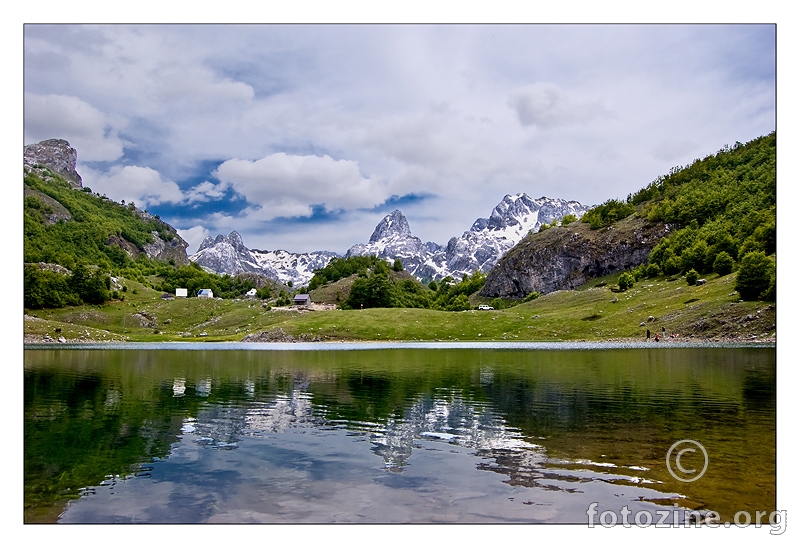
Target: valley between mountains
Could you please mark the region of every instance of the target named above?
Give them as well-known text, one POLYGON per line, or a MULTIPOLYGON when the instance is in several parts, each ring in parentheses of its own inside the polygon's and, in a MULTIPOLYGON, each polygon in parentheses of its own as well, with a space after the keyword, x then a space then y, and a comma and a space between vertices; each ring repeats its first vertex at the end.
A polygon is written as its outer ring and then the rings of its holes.
POLYGON ((731 342, 775 342, 776 331, 775 133, 744 144, 738 143, 660 177, 622 201, 613 199, 594 207, 559 198, 531 198, 527 193, 507 194, 490 213, 444 244, 421 241, 400 209, 390 212, 374 229, 367 243, 356 243, 343 253, 328 251, 297 254, 289 251, 248 249, 237 231, 204 240, 195 253, 187 257, 187 244, 171 225, 132 204, 119 204, 84 187, 75 169, 77 153, 65 140, 52 140, 25 147, 25 342, 156 341, 242 341, 265 342, 340 341, 570 341, 646 340, 647 333, 677 335, 678 341, 731 342), (198 288, 212 288, 215 299, 196 298, 198 288), (297 294, 310 295, 310 303, 292 304, 297 294), (179 287, 187 288, 189 298, 175 298, 179 287))

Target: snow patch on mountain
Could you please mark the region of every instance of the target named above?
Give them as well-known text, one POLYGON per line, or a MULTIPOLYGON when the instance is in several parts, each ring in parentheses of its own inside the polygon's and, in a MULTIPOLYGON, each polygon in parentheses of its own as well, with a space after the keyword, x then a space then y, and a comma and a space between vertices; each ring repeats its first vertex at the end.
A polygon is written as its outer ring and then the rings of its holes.
POLYGON ((253 273, 260 274, 284 283, 291 282, 298 287, 307 284, 313 276, 313 271, 325 267, 331 258, 340 256, 333 252, 325 251, 297 254, 283 250, 265 251, 255 249, 251 250, 245 246, 239 233, 233 230, 228 236, 219 235, 212 239, 208 237, 202 242, 196 253, 190 256, 190 260, 207 269, 219 274, 237 275, 243 273, 253 273))
POLYGON ((533 199, 524 193, 506 196, 493 210, 489 218, 480 218, 475 221, 469 231, 464 232, 460 238, 451 238, 446 247, 446 263, 444 268, 448 275, 458 279, 465 274, 470 274, 476 270, 487 272, 498 262, 501 257, 531 232, 537 232, 543 224, 548 224, 571 213, 579 218, 589 209, 578 202, 544 197, 533 199))
POLYGON ((470 229, 458 237, 451 238, 445 247, 433 242, 424 243, 412 234, 407 220, 399 210, 395 210, 379 223, 368 243, 355 245, 348 250, 346 256, 365 255, 377 255, 388 260, 401 259, 407 271, 420 279, 439 279, 449 276, 458 279, 477 270, 488 272, 502 256, 517 244, 529 233, 538 231, 541 225, 571 214, 581 217, 589 208, 575 201, 546 198, 533 199, 524 193, 513 195, 507 195, 493 210, 489 218, 478 218, 470 229))
POLYGON ((442 246, 432 242, 423 243, 419 238, 412 235, 407 219, 399 210, 395 210, 384 218, 376 227, 368 243, 354 245, 346 252, 345 257, 372 255, 391 261, 400 259, 405 269, 413 275, 421 279, 442 277, 441 272, 444 254, 442 246))
POLYGON ((327 251, 319 251, 298 254, 289 252, 284 250, 264 251, 254 249, 250 252, 255 257, 257 265, 265 272, 274 271, 278 280, 284 283, 291 281, 298 287, 306 285, 314 275, 314 270, 323 268, 335 257, 340 257, 338 253, 327 251))
MULTIPOLYGON (((396 210, 388 215, 376 226, 368 243, 353 245, 344 257, 374 255, 390 261, 400 259, 405 269, 420 280, 441 279, 448 276, 458 279, 477 270, 486 273, 512 248, 531 232, 537 232, 542 225, 570 214, 580 218, 589 208, 575 201, 546 198, 533 199, 525 193, 506 195, 487 218, 479 218, 459 237, 452 237, 445 246, 432 242, 425 242, 413 235, 407 219, 400 210, 396 210)), ((226 236, 220 235, 213 239, 207 237, 189 259, 214 272, 233 275, 248 272, 258 273, 285 283, 292 281, 296 287, 306 285, 313 276, 314 270, 324 268, 333 257, 340 257, 337 253, 326 251, 298 254, 282 250, 268 251, 250 250, 243 244, 241 236, 235 231, 226 236)))

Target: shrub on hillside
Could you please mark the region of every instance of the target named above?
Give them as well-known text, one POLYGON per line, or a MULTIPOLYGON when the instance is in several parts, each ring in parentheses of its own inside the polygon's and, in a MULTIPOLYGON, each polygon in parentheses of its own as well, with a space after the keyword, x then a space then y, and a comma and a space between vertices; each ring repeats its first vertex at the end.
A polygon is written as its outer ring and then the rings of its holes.
POLYGON ((98 268, 93 274, 86 266, 80 265, 73 272, 68 282, 71 289, 78 294, 82 301, 91 304, 101 304, 110 299, 110 288, 111 282, 110 277, 101 272, 98 268))
POLYGON ((674 256, 672 256, 663 263, 662 271, 668 276, 677 274, 681 272, 681 267, 679 259, 674 256))
POLYGON ((688 285, 694 285, 696 284, 698 279, 699 279, 699 275, 697 271, 693 269, 690 269, 686 274, 686 280, 688 285))
POLYGON ((532 300, 534 300, 540 297, 540 293, 539 293, 535 291, 531 291, 526 297, 522 299, 522 303, 528 302, 532 300))
POLYGON ((453 279, 449 276, 441 280, 438 285, 436 293, 433 299, 432 308, 442 310, 460 310, 465 308, 458 308, 464 305, 464 301, 460 300, 458 305, 454 304, 455 300, 462 295, 468 299, 469 296, 482 288, 485 283, 486 275, 479 271, 475 271, 471 276, 465 274, 462 278, 461 282, 453 284, 453 279))
POLYGON ((287 306, 292 304, 292 300, 284 290, 281 290, 275 304, 277 306, 287 306))
POLYGON ((356 256, 346 258, 334 257, 324 268, 315 270, 314 275, 309 283, 309 289, 315 289, 325 283, 331 282, 335 282, 356 273, 361 277, 366 277, 368 269, 373 269, 380 264, 385 264, 385 261, 375 256, 356 256))
POLYGON ((607 226, 634 213, 635 209, 631 204, 615 199, 611 199, 587 211, 580 221, 589 223, 591 229, 595 229, 607 226))
POLYGON ((740 294, 742 300, 758 300, 770 287, 772 283, 774 264, 762 251, 755 251, 746 254, 741 260, 734 287, 740 294))
POLYGON ((704 240, 698 240, 691 247, 683 250, 681 257, 682 267, 684 271, 696 270, 701 272, 705 272, 704 268, 706 255, 708 250, 708 246, 704 240))
POLYGON ((382 272, 377 272, 368 277, 360 278, 353 281, 348 299, 345 303, 346 307, 355 309, 366 308, 389 308, 394 307, 396 301, 395 290, 394 286, 388 276, 382 272))
POLYGON ((566 214, 561 220, 561 226, 566 226, 578 220, 576 215, 572 214, 566 214))
POLYGON ((725 251, 720 251, 717 255, 713 263, 713 267, 712 268, 714 272, 722 276, 730 273, 733 271, 734 263, 733 259, 730 254, 725 251))
POLYGON ((24 306, 31 309, 52 308, 57 308, 69 305, 77 305, 82 304, 79 295, 70 287, 68 278, 61 274, 46 270, 41 270, 37 265, 24 265, 24 306))
POLYGON ((661 274, 660 268, 655 264, 650 264, 646 265, 645 272, 645 276, 648 278, 655 278, 661 274))
POLYGON ((473 309, 466 295, 460 294, 454 299, 450 302, 447 308, 448 311, 461 311, 473 309))
POLYGON ((257 298, 262 299, 269 299, 271 296, 271 291, 269 287, 265 286, 257 290, 256 294, 257 298))
POLYGON ((617 285, 621 291, 625 291, 633 286, 635 282, 635 279, 632 273, 628 272, 623 272, 619 277, 617 285))

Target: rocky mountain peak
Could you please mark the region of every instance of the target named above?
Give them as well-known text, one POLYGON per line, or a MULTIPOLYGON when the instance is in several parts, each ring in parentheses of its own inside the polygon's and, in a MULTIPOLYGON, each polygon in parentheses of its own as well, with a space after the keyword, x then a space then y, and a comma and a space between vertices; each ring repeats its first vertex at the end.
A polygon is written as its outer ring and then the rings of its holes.
MULTIPOLYGON (((433 242, 424 242, 412 234, 408 221, 400 210, 392 211, 377 224, 367 244, 355 244, 346 252, 345 257, 372 255, 391 261, 400 258, 407 272, 421 279, 439 279, 450 276, 458 279, 477 270, 488 272, 504 254, 516 245, 531 231, 535 231, 544 223, 548 223, 567 214, 583 215, 587 208, 578 203, 544 197, 534 200, 524 193, 505 196, 488 217, 476 220, 471 229, 459 237, 451 238, 446 247, 433 242)), ((206 238, 190 260, 219 273, 256 272, 281 281, 291 280, 298 285, 308 283, 315 269, 324 267, 331 258, 338 255, 332 252, 317 252, 306 254, 295 254, 279 250, 273 251, 248 250, 242 242, 241 236, 235 231, 226 236, 219 235, 214 239, 206 238)))
POLYGON ((237 231, 233 231, 226 236, 220 234, 213 239, 207 236, 196 251, 189 259, 208 270, 221 274, 240 275, 244 273, 261 276, 284 283, 291 282, 299 287, 309 282, 315 270, 325 267, 332 257, 339 257, 335 252, 323 251, 297 254, 281 250, 267 251, 246 248, 241 235, 237 231))
POLYGON ((238 232, 234 230, 227 235, 222 240, 230 244, 238 252, 242 253, 246 251, 249 251, 244 244, 241 236, 238 232))
POLYGON ((215 244, 215 240, 208 236, 204 238, 197 250, 197 254, 198 253, 203 250, 214 245, 215 244))
POLYGON ((374 243, 380 240, 387 239, 393 236, 398 237, 410 237, 412 234, 407 219, 400 210, 395 210, 385 217, 376 227, 369 241, 370 243, 374 243))
POLYGON ((61 139, 49 139, 35 144, 25 145, 23 153, 23 163, 28 169, 35 170, 37 165, 47 167, 62 176, 78 188, 82 188, 82 177, 75 171, 77 160, 77 152, 68 141, 61 139))

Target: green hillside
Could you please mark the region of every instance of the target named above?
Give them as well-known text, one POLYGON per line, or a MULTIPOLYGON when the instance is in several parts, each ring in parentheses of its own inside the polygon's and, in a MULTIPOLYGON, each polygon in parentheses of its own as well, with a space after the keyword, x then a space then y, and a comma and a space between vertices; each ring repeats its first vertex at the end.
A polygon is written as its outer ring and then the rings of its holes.
MULTIPOLYGON (((34 175, 26 176, 25 220, 26 300, 25 334, 30 342, 43 339, 164 341, 169 340, 241 340, 245 335, 267 332, 301 340, 581 340, 640 339, 649 328, 706 340, 769 340, 775 337, 776 238, 775 133, 727 148, 659 178, 622 202, 611 200, 589 211, 582 221, 586 233, 622 224, 635 217, 669 225, 669 233, 651 250, 648 262, 621 276, 619 272, 590 281, 576 291, 558 291, 541 297, 535 293, 522 300, 485 299, 477 295, 487 278, 480 274, 423 285, 404 272, 398 260, 393 266, 373 257, 341 259, 318 271, 307 288, 315 302, 336 304, 339 309, 309 311, 278 308, 291 302, 286 288, 273 284, 261 289, 256 300, 203 301, 196 299, 162 300, 162 294, 178 287, 211 287, 218 296, 237 297, 257 284, 251 279, 212 275, 193 264, 180 266, 126 253, 118 239, 140 247, 154 231, 166 240, 170 234, 168 225, 85 190, 75 189, 55 174, 46 181, 34 175), (69 275, 42 268, 34 263, 56 263, 72 269, 69 275), (477 304, 491 304, 496 310, 476 310, 477 304), (706 283, 695 286, 701 275, 706 283), (119 288, 110 284, 112 274, 119 288)), ((548 238, 551 231, 577 230, 572 219, 570 228, 554 226, 525 240, 548 238)))
MULTIPOLYGON (((670 235, 662 239, 649 255, 649 268, 639 271, 649 276, 685 274, 693 270, 700 274, 712 273, 727 274, 743 263, 761 260, 776 253, 776 136, 774 132, 744 145, 737 143, 682 168, 675 168, 668 175, 660 177, 644 188, 628 197, 627 204, 637 208, 637 214, 650 220, 664 222, 673 228, 670 235)), ((742 295, 752 299, 762 295, 767 299, 774 300, 774 263, 769 268, 770 281, 760 295, 742 295)))
MULTIPOLYGON (((93 264, 107 271, 119 272, 132 265, 134 261, 126 250, 137 256, 144 254, 144 245, 154 243, 153 231, 162 239, 168 242, 178 237, 176 231, 157 217, 137 210, 134 204, 123 205, 93 193, 90 188, 76 189, 61 176, 51 171, 46 179, 27 171, 24 176, 24 262, 29 263, 55 263, 70 269, 80 264, 93 264)), ((187 262, 184 253, 183 264, 187 262)))
POLYGON ((86 188, 76 188, 60 175, 39 165, 35 173, 27 170, 24 176, 24 271, 25 307, 29 309, 56 308, 72 305, 97 304, 129 298, 128 287, 133 281, 158 291, 174 293, 175 287, 186 287, 193 296, 199 288, 211 288, 217 296, 225 298, 239 297, 250 289, 267 283, 269 287, 261 293, 266 296, 273 290, 280 290, 282 285, 246 276, 221 276, 207 272, 195 264, 189 262, 185 252, 185 244, 173 227, 131 204, 117 203, 86 188), (157 243, 157 238, 163 244, 157 258, 148 257, 147 246, 157 243))
POLYGON ((489 274, 480 294, 485 297, 502 297, 519 301, 534 292, 545 293, 578 287, 592 278, 614 274, 621 278, 623 289, 638 281, 663 276, 684 276, 690 285, 713 274, 726 275, 736 271, 734 288, 744 300, 775 300, 776 214, 776 134, 772 133, 743 144, 737 143, 682 167, 677 167, 623 200, 611 199, 587 211, 578 222, 566 218, 542 227, 538 234, 531 233, 500 259, 489 274))

